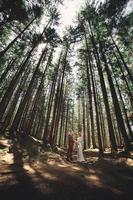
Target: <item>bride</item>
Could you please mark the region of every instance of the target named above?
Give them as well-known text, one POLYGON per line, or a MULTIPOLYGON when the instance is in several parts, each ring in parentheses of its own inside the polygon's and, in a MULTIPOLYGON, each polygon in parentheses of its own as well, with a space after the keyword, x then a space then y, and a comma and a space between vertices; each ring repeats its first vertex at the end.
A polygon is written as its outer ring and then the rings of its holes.
POLYGON ((83 153, 83 138, 81 133, 79 131, 78 136, 78 137, 76 141, 75 141, 77 144, 77 160, 78 162, 82 162, 85 161, 83 153))

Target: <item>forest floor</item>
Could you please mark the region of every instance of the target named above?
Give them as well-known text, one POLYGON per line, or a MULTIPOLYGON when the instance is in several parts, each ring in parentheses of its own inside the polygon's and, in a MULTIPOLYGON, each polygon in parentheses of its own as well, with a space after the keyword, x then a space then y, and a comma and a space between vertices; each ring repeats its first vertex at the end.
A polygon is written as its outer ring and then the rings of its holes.
POLYGON ((84 163, 80 163, 76 162, 76 151, 73 156, 74 160, 71 164, 66 161, 66 155, 60 155, 56 153, 48 152, 43 152, 38 156, 34 155, 31 160, 27 160, 27 156, 29 158, 25 152, 22 152, 17 146, 17 155, 15 152, 16 150, 12 151, 9 150, 11 145, 8 140, 2 139, 0 141, 0 199, 3 200, 30 200, 28 199, 35 200, 98 200, 102 199, 113 200, 130 200, 133 195, 133 162, 132 157, 127 157, 111 158, 109 154, 110 153, 106 153, 104 159, 98 159, 98 150, 88 150, 84 152, 86 160, 84 163))

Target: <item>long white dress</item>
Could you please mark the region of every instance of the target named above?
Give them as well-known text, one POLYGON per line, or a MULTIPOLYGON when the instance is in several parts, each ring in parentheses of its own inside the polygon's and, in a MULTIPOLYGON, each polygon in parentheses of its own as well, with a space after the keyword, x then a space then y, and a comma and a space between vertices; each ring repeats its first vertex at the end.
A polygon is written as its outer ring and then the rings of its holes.
POLYGON ((83 153, 83 141, 82 137, 78 137, 77 140, 77 161, 81 162, 85 161, 83 153))

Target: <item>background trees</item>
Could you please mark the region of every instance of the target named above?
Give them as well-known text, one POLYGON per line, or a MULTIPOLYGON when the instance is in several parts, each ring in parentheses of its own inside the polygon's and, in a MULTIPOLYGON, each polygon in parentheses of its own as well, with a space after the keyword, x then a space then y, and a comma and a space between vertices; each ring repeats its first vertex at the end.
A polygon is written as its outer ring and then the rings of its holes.
POLYGON ((90 3, 86 1, 85 6, 77 16, 77 21, 74 27, 69 27, 64 37, 60 38, 57 32, 57 27, 60 17, 58 10, 58 6, 62 1, 29 1, 14 1, 12 5, 8 0, 0 2, 0 32, 1 38, 0 59, 0 111, 1 133, 5 133, 8 129, 11 137, 20 137, 24 135, 30 135, 43 140, 43 145, 50 144, 52 147, 56 145, 62 146, 66 146, 67 141, 66 132, 69 128, 78 131, 82 131, 84 139, 84 149, 89 148, 99 148, 99 156, 103 156, 105 150, 110 147, 113 154, 118 151, 119 147, 123 148, 128 152, 131 148, 131 142, 133 137, 132 128, 132 112, 133 98, 132 91, 133 87, 132 62, 132 13, 125 14, 124 10, 130 1, 125 0, 117 2, 109 0, 102 4, 96 4, 94 0, 90 3))

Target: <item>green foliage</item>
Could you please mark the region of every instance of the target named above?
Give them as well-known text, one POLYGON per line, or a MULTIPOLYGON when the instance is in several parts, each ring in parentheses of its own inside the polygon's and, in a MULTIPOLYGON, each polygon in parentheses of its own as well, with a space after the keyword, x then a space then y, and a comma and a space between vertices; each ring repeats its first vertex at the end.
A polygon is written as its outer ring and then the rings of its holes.
POLYGON ((28 19, 28 14, 25 6, 25 2, 22 0, 16 0, 12 1, 8 0, 2 0, 0 7, 0 12, 2 12, 3 16, 3 17, 6 21, 7 19, 11 21, 13 20, 17 20, 21 22, 22 22, 28 19))
POLYGON ((57 45, 57 44, 61 43, 61 40, 55 29, 50 27, 51 28, 48 28, 45 32, 46 41, 51 44, 51 45, 56 47, 57 45))

